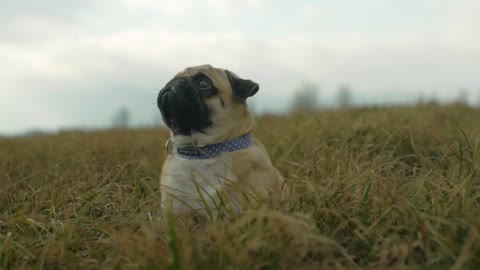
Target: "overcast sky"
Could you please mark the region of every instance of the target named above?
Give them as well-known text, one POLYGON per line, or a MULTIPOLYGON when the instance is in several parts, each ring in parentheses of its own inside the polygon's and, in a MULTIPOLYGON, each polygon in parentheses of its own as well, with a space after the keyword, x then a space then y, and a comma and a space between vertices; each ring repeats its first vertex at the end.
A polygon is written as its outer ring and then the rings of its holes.
POLYGON ((80 126, 95 127, 109 125, 113 114, 121 107, 129 108, 135 124, 152 124, 158 117, 156 106, 156 94, 170 78, 185 67, 207 63, 232 70, 241 76, 259 82, 261 91, 253 98, 256 111, 280 111, 286 109, 295 88, 307 80, 321 87, 320 99, 324 102, 331 102, 339 85, 346 83, 352 86, 356 102, 406 102, 434 95, 441 100, 455 99, 460 88, 468 89, 471 101, 480 99, 480 1, 476 0, 343 0, 331 1, 217 0, 90 0, 76 1, 54 0, 2 0, 0 11, 0 134, 11 134, 34 128, 51 129, 80 126))

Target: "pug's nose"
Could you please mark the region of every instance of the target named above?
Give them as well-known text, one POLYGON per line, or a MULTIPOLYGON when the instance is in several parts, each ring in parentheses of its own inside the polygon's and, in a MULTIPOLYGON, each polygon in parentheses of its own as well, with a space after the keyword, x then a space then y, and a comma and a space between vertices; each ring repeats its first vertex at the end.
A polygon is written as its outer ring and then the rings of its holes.
POLYGON ((180 86, 187 84, 187 80, 184 78, 180 78, 176 80, 175 81, 172 86, 171 88, 174 93, 176 93, 181 89, 180 86))

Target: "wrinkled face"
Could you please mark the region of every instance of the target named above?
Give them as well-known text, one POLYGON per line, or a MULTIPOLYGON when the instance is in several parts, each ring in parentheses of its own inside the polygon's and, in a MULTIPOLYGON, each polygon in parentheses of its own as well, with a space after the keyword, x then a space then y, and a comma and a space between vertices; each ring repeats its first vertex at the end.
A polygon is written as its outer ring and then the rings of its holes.
POLYGON ((223 114, 233 114, 246 107, 245 100, 249 97, 254 95, 258 91, 259 87, 255 82, 248 80, 241 79, 229 71, 215 68, 209 65, 191 67, 178 74, 170 81, 165 86, 160 92, 158 96, 157 103, 165 123, 175 135, 189 135, 193 132, 203 132, 207 129, 215 125, 215 119, 219 119, 214 115, 223 114))

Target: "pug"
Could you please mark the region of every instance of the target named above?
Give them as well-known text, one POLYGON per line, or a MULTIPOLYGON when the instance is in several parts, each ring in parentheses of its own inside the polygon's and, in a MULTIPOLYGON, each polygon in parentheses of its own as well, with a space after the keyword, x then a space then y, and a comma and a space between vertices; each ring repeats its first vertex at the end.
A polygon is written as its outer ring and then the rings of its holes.
POLYGON ((247 105, 246 100, 258 93, 259 85, 251 80, 241 78, 230 71, 205 65, 186 68, 170 80, 158 94, 157 103, 164 122, 170 131, 170 138, 167 143, 167 151, 171 149, 164 163, 161 178, 161 198, 163 210, 178 213, 194 212, 212 216, 227 211, 238 213, 248 205, 278 195, 285 180, 273 165, 265 148, 252 134, 255 124, 253 115, 247 105))

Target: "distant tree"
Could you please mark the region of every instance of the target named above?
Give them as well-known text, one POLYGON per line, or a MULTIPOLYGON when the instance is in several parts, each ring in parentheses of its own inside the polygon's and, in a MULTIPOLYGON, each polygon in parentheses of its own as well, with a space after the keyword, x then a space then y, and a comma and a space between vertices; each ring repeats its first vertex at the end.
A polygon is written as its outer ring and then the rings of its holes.
POLYGON ((418 102, 416 102, 420 105, 425 105, 429 103, 428 100, 428 98, 425 93, 421 93, 418 99, 418 102))
POLYGON ((304 82, 300 87, 296 89, 292 99, 291 108, 293 110, 314 110, 318 109, 318 103, 319 87, 313 83, 309 82, 304 82))
POLYGON ((479 92, 477 104, 477 108, 478 106, 480 109, 480 89, 479 92))
POLYGON ((336 95, 338 105, 341 107, 346 107, 351 105, 352 101, 353 92, 350 86, 346 84, 344 84, 339 87, 337 91, 337 97, 336 95))
POLYGON ((112 120, 112 126, 115 128, 128 128, 130 123, 130 114, 127 108, 123 107, 124 108, 121 108, 113 115, 112 120))
POLYGON ((458 91, 458 95, 456 99, 455 103, 465 105, 469 104, 468 103, 468 96, 469 94, 467 89, 465 88, 460 88, 458 91))
POLYGON ((50 135, 52 133, 50 132, 45 130, 37 129, 32 129, 23 133, 21 136, 27 137, 42 136, 50 135))

